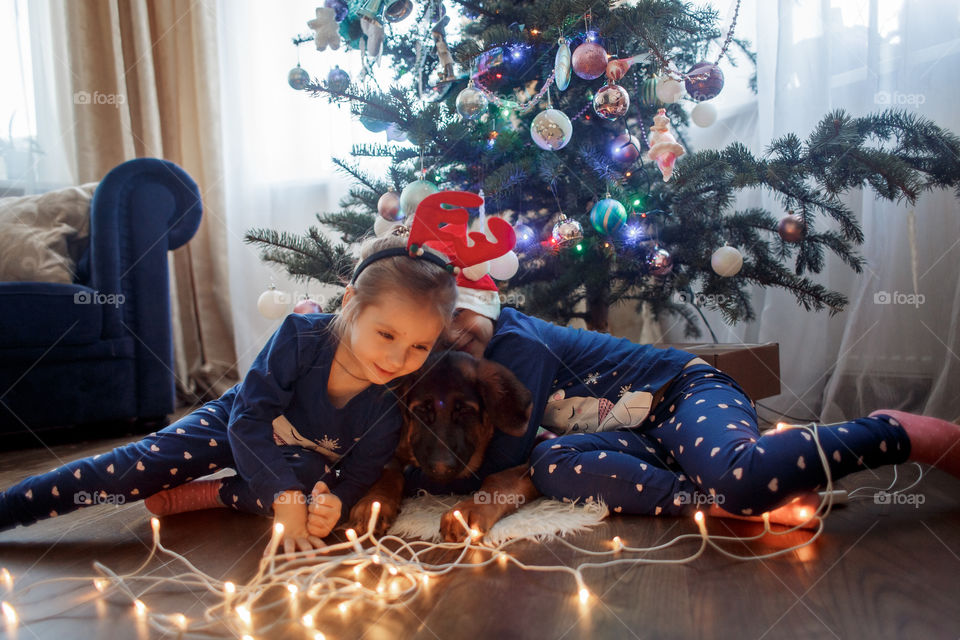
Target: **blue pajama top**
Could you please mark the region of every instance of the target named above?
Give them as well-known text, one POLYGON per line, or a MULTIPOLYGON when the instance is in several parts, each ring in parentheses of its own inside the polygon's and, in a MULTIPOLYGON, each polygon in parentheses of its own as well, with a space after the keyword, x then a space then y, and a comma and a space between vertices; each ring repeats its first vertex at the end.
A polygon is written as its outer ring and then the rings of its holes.
POLYGON ((278 445, 298 445, 321 452, 337 465, 339 480, 330 489, 342 502, 344 515, 379 477, 382 469, 392 456, 399 441, 401 418, 395 395, 384 386, 371 385, 356 395, 342 408, 335 408, 327 395, 327 383, 338 340, 327 330, 333 314, 292 314, 287 316, 257 357, 243 381, 226 392, 219 401, 230 415, 227 432, 238 472, 259 495, 275 495, 286 490, 299 490, 308 495, 312 488, 303 485, 283 457, 278 445))
POLYGON ((517 438, 497 431, 492 440, 480 472, 482 476, 526 463, 532 450, 539 426, 561 433, 594 431, 636 426, 646 414, 652 394, 669 383, 695 355, 672 348, 658 348, 602 333, 560 326, 524 314, 514 309, 504 308, 501 312, 492 338, 485 349, 484 357, 508 367, 532 393, 534 406, 526 434, 517 438), (588 410, 583 405, 588 398, 593 404, 588 410))

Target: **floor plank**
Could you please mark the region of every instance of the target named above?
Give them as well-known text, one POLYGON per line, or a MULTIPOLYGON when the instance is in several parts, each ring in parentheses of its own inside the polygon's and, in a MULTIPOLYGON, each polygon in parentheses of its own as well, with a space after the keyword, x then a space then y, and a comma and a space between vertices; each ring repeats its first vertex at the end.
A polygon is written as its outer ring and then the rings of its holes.
MULTIPOLYGON (((534 572, 497 564, 480 569, 463 569, 431 583, 422 596, 397 611, 370 606, 343 614, 333 611, 317 620, 327 638, 404 639, 469 638, 738 638, 957 638, 960 634, 960 605, 957 600, 960 566, 960 481, 933 469, 914 490, 925 496, 923 505, 876 504, 871 500, 856 502, 829 515, 824 535, 810 546, 779 557, 758 561, 733 560, 712 549, 688 565, 613 566, 584 571, 593 596, 586 607, 578 604, 574 579, 564 574, 534 572)), ((92 562, 97 559, 118 572, 131 571, 145 559, 151 543, 149 515, 140 502, 117 507, 98 506, 0 534, 0 563, 16 576, 18 585, 64 576, 93 575, 92 562)), ((130 606, 115 598, 95 598, 89 582, 39 586, 23 603, 11 594, 24 621, 13 633, 0 632, 4 638, 162 638, 134 618, 130 606)), ((271 528, 269 519, 217 510, 172 516, 163 520, 163 542, 214 577, 242 582, 252 577, 271 528)), ((672 518, 613 517, 591 532, 570 539, 587 548, 605 548, 615 534, 632 546, 652 546, 698 530, 692 520, 672 518)), ((127 438, 0 454, 0 487, 7 487, 28 475, 129 442, 127 438)), ((589 559, 557 542, 523 542, 513 546, 513 554, 527 564, 576 565, 589 559)), ((204 607, 195 595, 175 589, 149 596, 151 606, 196 617, 204 607)), ((723 548, 746 557, 771 552, 810 535, 800 532, 748 544, 728 543, 723 548)), ((707 519, 711 534, 749 536, 758 530, 749 522, 707 519)), ((885 487, 893 476, 890 468, 844 478, 839 485, 885 487)), ((271 638, 305 638, 304 630, 292 623, 270 634, 271 638)), ((696 551, 696 543, 686 543, 652 557, 683 557, 696 551)), ((173 564, 158 561, 148 569, 157 575, 175 575, 182 570, 173 564)), ((901 474, 913 474, 913 467, 904 466, 901 474)))

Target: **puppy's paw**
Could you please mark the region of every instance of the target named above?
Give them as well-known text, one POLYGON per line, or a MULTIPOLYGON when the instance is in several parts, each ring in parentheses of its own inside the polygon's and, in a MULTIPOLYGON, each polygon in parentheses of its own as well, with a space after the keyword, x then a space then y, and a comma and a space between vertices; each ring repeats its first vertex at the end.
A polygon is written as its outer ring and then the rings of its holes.
POLYGON ((347 526, 354 529, 360 537, 367 532, 374 507, 374 502, 380 502, 380 509, 373 533, 378 537, 384 535, 394 523, 399 513, 399 506, 391 502, 367 496, 358 501, 351 510, 347 526))
POLYGON ((500 516, 499 509, 496 505, 484 504, 478 504, 472 498, 458 503, 441 517, 441 533, 447 542, 460 542, 466 539, 469 534, 465 529, 462 522, 454 515, 457 510, 471 529, 477 531, 481 537, 496 523, 500 516))

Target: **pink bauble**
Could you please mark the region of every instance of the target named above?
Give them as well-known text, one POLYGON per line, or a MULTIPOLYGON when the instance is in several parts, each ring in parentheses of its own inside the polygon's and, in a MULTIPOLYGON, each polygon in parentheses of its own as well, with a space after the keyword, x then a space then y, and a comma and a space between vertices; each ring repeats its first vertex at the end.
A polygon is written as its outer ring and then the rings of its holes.
POLYGON ((308 298, 297 303, 293 309, 293 313, 300 314, 317 313, 321 313, 322 311, 320 304, 308 298))
POLYGON ((590 80, 598 78, 605 73, 608 61, 607 53, 603 47, 595 43, 589 42, 584 42, 574 50, 572 58, 572 67, 575 74, 580 78, 590 80))

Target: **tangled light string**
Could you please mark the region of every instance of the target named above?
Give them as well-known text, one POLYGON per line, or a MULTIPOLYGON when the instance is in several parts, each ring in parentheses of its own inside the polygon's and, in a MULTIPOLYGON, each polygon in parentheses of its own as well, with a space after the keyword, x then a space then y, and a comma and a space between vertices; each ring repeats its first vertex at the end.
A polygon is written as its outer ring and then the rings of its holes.
MULTIPOLYGON (((761 560, 793 552, 814 542, 823 532, 825 517, 830 513, 836 497, 827 457, 820 442, 815 423, 797 425, 777 424, 776 432, 800 427, 812 434, 827 480, 821 504, 801 523, 780 532, 771 530, 769 513, 762 513, 763 531, 753 536, 709 535, 701 510, 693 516, 700 533, 680 535, 666 543, 650 547, 631 547, 615 536, 606 550, 584 549, 562 538, 553 538, 568 548, 592 558, 611 558, 606 560, 590 560, 575 567, 526 564, 505 550, 512 544, 532 537, 516 537, 495 546, 483 543, 481 531, 471 529, 459 510, 453 514, 469 535, 460 543, 409 541, 390 535, 376 537, 373 533, 381 505, 375 503, 366 534, 359 537, 353 529, 346 530, 347 541, 321 549, 277 554, 284 528, 276 523, 269 545, 254 577, 245 586, 207 576, 183 556, 162 546, 160 539, 160 521, 152 517, 153 543, 148 557, 132 572, 119 574, 98 561, 93 564, 100 576, 93 579, 94 588, 102 596, 117 592, 130 601, 137 617, 163 633, 189 633, 214 637, 230 636, 251 640, 293 620, 287 615, 263 616, 265 612, 294 603, 299 607, 304 597, 309 605, 299 623, 318 640, 326 638, 314 624, 320 611, 332 606, 345 615, 357 603, 373 603, 385 608, 399 608, 414 598, 433 580, 457 569, 482 567, 495 563, 511 563, 526 571, 570 573, 576 584, 576 598, 584 605, 592 598, 583 571, 620 565, 661 564, 685 564, 698 558, 710 547, 732 560, 761 560), (171 583, 209 593, 218 601, 205 609, 202 618, 193 620, 181 613, 154 613, 142 599, 153 589, 171 583), (726 550, 719 543, 743 543, 761 539, 767 535, 781 536, 790 534, 816 520, 816 529, 807 541, 766 554, 739 555, 726 550), (186 572, 170 577, 139 575, 158 554, 169 556, 184 566, 186 572), (696 551, 683 558, 626 557, 669 549, 688 540, 700 540, 696 551), (459 551, 453 562, 437 563, 422 559, 427 552, 459 551), (263 603, 268 590, 286 590, 290 597, 263 603), (482 561, 472 560, 476 552, 489 555, 482 561), (133 584, 146 583, 144 588, 135 591, 133 584)), ((55 582, 90 581, 90 577, 67 577, 38 581, 14 593, 14 578, 6 568, 1 568, 0 582, 10 594, 21 598, 38 585, 55 582)), ((19 617, 13 605, 4 600, 0 605, 8 628, 19 624, 19 617)))

